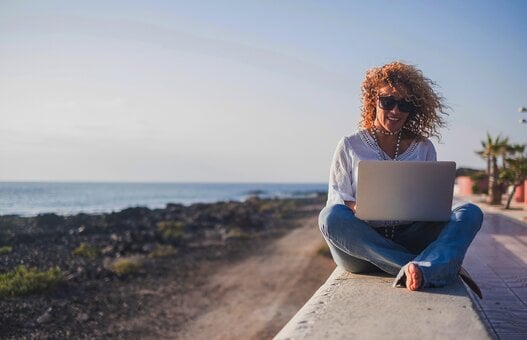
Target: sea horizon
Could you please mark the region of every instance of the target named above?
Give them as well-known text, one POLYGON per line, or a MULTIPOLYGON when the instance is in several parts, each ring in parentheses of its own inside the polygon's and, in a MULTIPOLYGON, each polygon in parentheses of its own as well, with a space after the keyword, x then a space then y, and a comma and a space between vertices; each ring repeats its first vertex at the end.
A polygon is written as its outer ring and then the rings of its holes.
POLYGON ((176 203, 187 205, 198 203, 211 203, 223 201, 243 201, 252 196, 257 196, 263 198, 291 198, 309 197, 321 192, 327 192, 327 183, 274 182, 141 182, 67 181, 0 181, 0 215, 35 216, 39 214, 52 213, 63 215, 72 215, 80 213, 110 213, 132 207, 163 208, 169 203, 176 203))
POLYGON ((327 181, 319 181, 321 182, 313 181, 198 181, 194 180, 190 181, 186 181, 182 180, 178 181, 166 181, 144 180, 130 181, 108 180, 0 180, 0 183, 149 183, 172 184, 318 184, 327 183, 327 181))

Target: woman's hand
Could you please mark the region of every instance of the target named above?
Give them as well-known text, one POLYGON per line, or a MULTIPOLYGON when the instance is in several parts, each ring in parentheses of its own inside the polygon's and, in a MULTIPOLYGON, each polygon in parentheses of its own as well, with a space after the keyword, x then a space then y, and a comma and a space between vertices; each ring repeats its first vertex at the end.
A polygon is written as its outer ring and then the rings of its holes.
POLYGON ((345 205, 350 208, 353 212, 355 215, 356 211, 356 202, 354 201, 344 201, 345 205))

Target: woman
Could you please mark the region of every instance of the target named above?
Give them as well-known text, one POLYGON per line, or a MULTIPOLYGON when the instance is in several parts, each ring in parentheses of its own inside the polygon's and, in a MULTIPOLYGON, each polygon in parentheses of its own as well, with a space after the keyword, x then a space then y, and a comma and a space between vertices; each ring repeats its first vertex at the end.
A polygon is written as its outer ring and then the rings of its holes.
POLYGON ((396 61, 383 66, 368 70, 362 85, 362 118, 359 131, 352 135, 341 139, 336 148, 330 172, 328 200, 319 217, 320 228, 329 246, 335 262, 348 271, 358 273, 379 269, 397 276, 394 285, 405 285, 411 292, 426 287, 436 287, 448 284, 459 274, 464 256, 468 247, 481 226, 483 217, 481 210, 473 204, 464 204, 454 209, 448 223, 428 223, 418 222, 401 224, 397 221, 363 221, 355 217, 357 178, 357 167, 360 160, 436 161, 436 151, 428 137, 440 137, 438 129, 445 126, 444 116, 446 112, 445 100, 434 91, 434 83, 423 76, 422 72, 413 66, 396 61))

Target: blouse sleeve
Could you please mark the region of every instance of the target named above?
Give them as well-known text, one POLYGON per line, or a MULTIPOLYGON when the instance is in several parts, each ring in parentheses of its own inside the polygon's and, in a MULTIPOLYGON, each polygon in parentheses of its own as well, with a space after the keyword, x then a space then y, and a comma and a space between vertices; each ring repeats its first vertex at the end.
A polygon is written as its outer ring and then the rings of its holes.
POLYGON ((427 140, 427 145, 426 160, 429 161, 437 161, 437 156, 435 148, 433 144, 430 140, 427 140))
POLYGON ((352 186, 352 165, 344 138, 341 139, 336 148, 333 158, 330 170, 328 194, 328 204, 344 204, 344 201, 356 201, 352 186))

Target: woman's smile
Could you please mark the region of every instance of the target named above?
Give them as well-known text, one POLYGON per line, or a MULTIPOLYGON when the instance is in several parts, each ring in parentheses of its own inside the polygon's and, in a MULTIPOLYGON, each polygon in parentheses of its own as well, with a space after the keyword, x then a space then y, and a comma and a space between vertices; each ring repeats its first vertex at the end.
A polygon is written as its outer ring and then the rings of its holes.
POLYGON ((399 117, 392 116, 388 115, 388 119, 392 121, 398 121, 402 119, 399 117))

